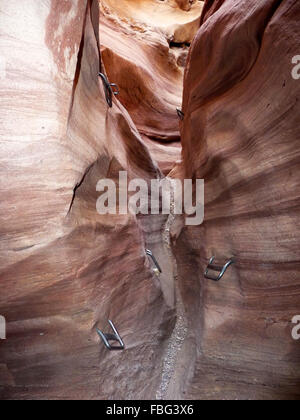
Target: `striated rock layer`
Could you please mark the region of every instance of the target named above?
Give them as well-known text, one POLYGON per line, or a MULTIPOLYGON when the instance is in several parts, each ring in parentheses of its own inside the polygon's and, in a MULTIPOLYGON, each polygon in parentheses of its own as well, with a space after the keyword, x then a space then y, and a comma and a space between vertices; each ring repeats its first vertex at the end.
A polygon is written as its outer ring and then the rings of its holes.
POLYGON ((168 282, 173 269, 160 232, 167 217, 148 218, 139 222, 135 215, 101 216, 96 213, 97 182, 102 178, 118 179, 119 170, 127 170, 130 177, 149 179, 161 177, 160 172, 127 112, 116 99, 109 109, 98 72, 104 70, 99 53, 99 19, 97 2, 80 0, 41 2, 28 0, 24 9, 16 0, 4 2, 1 12, 1 51, 4 68, 0 81, 1 99, 1 193, 1 280, 0 313, 7 319, 7 341, 0 341, 0 398, 77 398, 82 399, 155 397, 160 382, 163 346, 174 325, 174 312, 171 307, 173 295, 166 297, 145 253, 146 246, 152 250, 159 260, 165 274, 161 281, 168 282), (113 320, 126 344, 126 352, 111 353, 105 349, 96 332, 97 327, 109 333, 108 318, 113 320))

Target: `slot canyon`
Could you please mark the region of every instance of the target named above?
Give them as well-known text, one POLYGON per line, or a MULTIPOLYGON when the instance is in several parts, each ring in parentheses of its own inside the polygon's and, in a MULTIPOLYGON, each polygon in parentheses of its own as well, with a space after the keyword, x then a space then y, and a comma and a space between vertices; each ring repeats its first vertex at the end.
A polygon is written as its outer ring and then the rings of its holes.
MULTIPOLYGON (((300 324, 300 67, 300 3, 296 0, 25 0, 0 0, 0 192, 0 315, 5 322, 5 336, 0 339, 0 400, 300 400, 300 332, 295 338, 295 316, 300 324), (143 180, 149 187, 152 180, 165 180, 170 190, 170 212, 121 212, 102 214, 97 210, 100 180, 110 180, 121 194, 120 174, 127 172, 128 181, 143 180), (204 221, 198 225, 185 224, 186 214, 176 214, 174 181, 193 180, 204 180, 204 221), (125 345, 120 351, 109 351, 99 333, 111 334, 110 319, 125 345)), ((156 203, 161 209, 161 194, 156 203)))

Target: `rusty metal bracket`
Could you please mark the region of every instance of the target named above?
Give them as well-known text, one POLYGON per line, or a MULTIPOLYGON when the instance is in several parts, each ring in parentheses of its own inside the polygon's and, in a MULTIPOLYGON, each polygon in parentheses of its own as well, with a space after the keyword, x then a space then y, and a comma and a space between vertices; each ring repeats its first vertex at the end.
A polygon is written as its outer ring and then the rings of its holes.
POLYGON ((120 93, 119 90, 118 86, 114 83, 109 83, 108 79, 107 78, 103 73, 99 73, 99 77, 101 77, 103 83, 106 99, 107 103, 109 106, 111 108, 113 104, 112 99, 113 95, 117 96, 120 93))
POLYGON ((234 258, 232 258, 223 266, 218 265, 213 263, 215 259, 215 257, 212 257, 209 262, 208 266, 204 274, 205 279, 209 279, 217 282, 221 280, 227 270, 229 266, 235 263, 235 262, 234 258), (210 271, 219 272, 219 274, 217 276, 212 274, 209 274, 210 271))
POLYGON ((101 330, 97 329, 97 332, 101 338, 105 345, 109 350, 123 350, 125 349, 125 345, 116 328, 111 320, 108 321, 112 329, 114 334, 110 334, 104 333, 101 330), (120 346, 114 346, 109 343, 112 342, 118 342, 120 346))

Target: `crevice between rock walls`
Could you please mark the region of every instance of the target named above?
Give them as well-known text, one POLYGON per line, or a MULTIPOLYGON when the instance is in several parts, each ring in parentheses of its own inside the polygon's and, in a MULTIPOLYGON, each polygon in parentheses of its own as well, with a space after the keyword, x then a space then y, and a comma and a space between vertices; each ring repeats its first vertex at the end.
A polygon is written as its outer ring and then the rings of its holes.
MULTIPOLYGON (((129 178, 136 177, 148 180, 161 177, 160 171, 150 155, 125 108, 115 99, 111 110, 106 104, 102 83, 98 78, 99 64, 99 51, 92 22, 95 2, 88 2, 82 54, 75 53, 81 63, 77 81, 76 68, 74 64, 73 81, 65 77, 65 55, 54 56, 56 91, 48 98, 55 111, 49 116, 54 140, 41 150, 41 154, 54 153, 60 164, 56 171, 49 166, 49 172, 53 180, 48 200, 53 203, 44 220, 42 211, 35 222, 44 246, 22 248, 18 242, 14 245, 21 250, 18 260, 9 259, 0 276, 8 284, 0 299, 0 312, 6 315, 8 341, 1 343, 0 356, 5 363, 0 372, 0 398, 13 399, 135 399, 155 398, 160 381, 164 346, 172 332, 175 320, 174 310, 167 305, 145 254, 145 245, 152 245, 151 235, 155 234, 155 246, 162 247, 161 222, 150 218, 142 222, 146 229, 141 229, 134 215, 109 217, 97 215, 95 206, 97 198, 96 185, 99 179, 106 177, 117 180, 119 170, 128 170, 129 178), (126 351, 113 353, 107 351, 96 332, 96 327, 105 331, 108 327, 107 319, 113 319, 126 344, 126 351), (71 112, 66 105, 73 94, 71 112), (52 121, 53 115, 59 119, 59 125, 52 121), (61 200, 56 207, 54 197, 61 200)), ((69 15, 77 15, 79 2, 67 1, 63 10, 57 9, 58 2, 54 0, 48 5, 58 11, 57 19, 62 26, 62 35, 71 40, 73 27, 69 26, 64 34, 64 23, 69 15)), ((28 12, 40 24, 41 14, 36 13, 34 1, 28 0, 28 12)), ((33 34, 42 51, 48 52, 48 45, 33 34)), ((37 178, 40 170, 36 166, 37 178)), ((36 199, 42 199, 42 192, 36 199)), ((28 181, 24 177, 23 186, 28 181)))

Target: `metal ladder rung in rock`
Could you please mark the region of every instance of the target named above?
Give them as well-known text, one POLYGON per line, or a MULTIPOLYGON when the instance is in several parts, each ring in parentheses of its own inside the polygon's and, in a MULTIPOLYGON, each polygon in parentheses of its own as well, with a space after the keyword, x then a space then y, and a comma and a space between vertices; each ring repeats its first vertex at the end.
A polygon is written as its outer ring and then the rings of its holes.
POLYGON ((161 275, 162 271, 162 270, 158 262, 154 256, 151 250, 147 249, 146 248, 146 253, 152 260, 156 268, 161 275))
POLYGON ((234 258, 232 258, 228 261, 227 261, 225 265, 221 266, 222 265, 213 264, 215 257, 212 257, 210 260, 206 270, 204 274, 205 279, 209 279, 217 282, 221 280, 230 265, 234 264, 235 262, 234 258), (217 275, 209 274, 210 271, 218 272, 219 274, 217 275))
POLYGON ((125 345, 116 328, 111 320, 108 321, 114 333, 114 334, 107 333, 103 333, 101 330, 97 329, 97 332, 101 338, 105 345, 109 350, 123 350, 125 349, 125 345), (113 346, 109 343, 112 342, 118 342, 120 346, 113 346))

